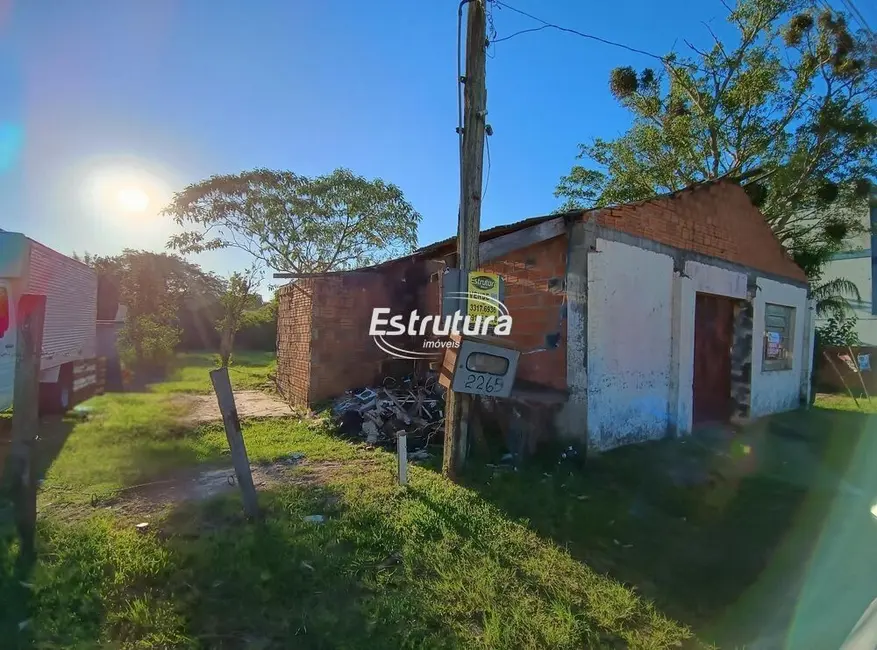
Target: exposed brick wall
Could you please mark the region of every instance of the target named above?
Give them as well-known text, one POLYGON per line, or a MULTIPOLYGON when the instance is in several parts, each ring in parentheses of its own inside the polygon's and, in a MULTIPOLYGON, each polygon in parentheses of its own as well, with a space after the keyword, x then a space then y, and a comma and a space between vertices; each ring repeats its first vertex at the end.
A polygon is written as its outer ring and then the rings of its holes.
POLYGON ((280 289, 279 296, 277 338, 277 379, 280 391, 287 401, 296 405, 308 405, 311 385, 311 337, 312 299, 315 280, 299 280, 280 289))
POLYGON ((720 181, 685 190, 667 197, 585 213, 583 219, 595 218, 599 225, 679 248, 723 259, 766 272, 806 282, 806 275, 791 259, 773 234, 764 217, 751 202, 743 189, 735 183, 720 181))
MULTIPOLYGON (((438 268, 437 263, 408 260, 370 272, 350 273, 329 276, 315 281, 311 335, 310 404, 337 396, 353 388, 379 384, 386 374, 403 369, 406 373, 414 370, 413 362, 390 363, 391 357, 380 349, 368 333, 373 309, 377 307, 388 307, 395 313, 408 313, 416 308, 421 315, 438 311, 438 294, 436 289, 430 290, 429 276, 438 268)), ((419 341, 409 341, 402 337, 390 337, 391 343, 405 349, 412 345, 419 345, 419 341)))
POLYGON ((567 320, 561 314, 565 288, 567 237, 562 236, 509 253, 501 260, 496 260, 482 266, 482 270, 499 273, 505 280, 505 301, 513 320, 511 340, 525 351, 530 351, 549 347, 546 336, 559 334, 558 347, 521 356, 516 378, 540 383, 559 389, 566 389, 566 338, 567 320))

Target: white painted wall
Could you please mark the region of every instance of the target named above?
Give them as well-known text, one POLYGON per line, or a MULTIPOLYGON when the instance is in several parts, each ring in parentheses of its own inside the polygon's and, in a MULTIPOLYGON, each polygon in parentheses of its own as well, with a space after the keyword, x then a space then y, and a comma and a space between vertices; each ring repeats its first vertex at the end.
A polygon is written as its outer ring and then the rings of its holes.
MULTIPOLYGON (((850 259, 839 259, 828 262, 823 268, 822 281, 827 281, 839 278, 845 278, 853 282, 857 287, 861 297, 860 301, 849 300, 857 319, 856 330, 862 345, 877 345, 877 315, 872 313, 872 292, 871 261, 870 257, 859 257, 850 259)), ((827 322, 827 318, 817 320, 816 326, 824 326, 827 322)))
POLYGON ((807 293, 805 289, 759 277, 753 312, 753 343, 752 366, 751 417, 757 417, 769 414, 793 409, 799 407, 801 376, 805 369, 804 359, 810 350, 810 343, 805 322, 808 308, 807 293), (791 369, 766 371, 762 370, 766 302, 793 307, 795 311, 793 362, 791 369))
POLYGON ((670 418, 671 430, 678 435, 685 435, 691 432, 693 416, 693 404, 692 400, 693 388, 694 332, 695 308, 695 293, 692 278, 676 274, 674 278, 673 291, 673 321, 672 330, 673 352, 673 362, 671 366, 671 385, 670 418))
POLYGON ((597 238, 596 251, 588 255, 588 333, 587 342, 589 446, 597 450, 606 450, 620 445, 665 437, 668 430, 669 406, 671 382, 671 339, 673 272, 672 257, 637 247, 597 238))

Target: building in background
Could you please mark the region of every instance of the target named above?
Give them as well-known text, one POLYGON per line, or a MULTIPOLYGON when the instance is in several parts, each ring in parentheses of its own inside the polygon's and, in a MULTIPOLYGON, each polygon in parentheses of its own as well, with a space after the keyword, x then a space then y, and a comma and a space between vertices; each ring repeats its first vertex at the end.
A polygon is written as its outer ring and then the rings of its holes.
MULTIPOLYGON (((877 346, 877 285, 872 281, 877 274, 877 235, 874 230, 877 219, 877 193, 872 193, 870 204, 863 204, 859 212, 860 223, 869 232, 850 238, 847 249, 833 256, 832 260, 824 267, 822 281, 828 281, 839 278, 845 278, 853 282, 857 287, 861 297, 860 301, 849 300, 858 321, 856 329, 862 345, 877 346)), ((817 326, 824 325, 828 318, 818 318, 817 326)))

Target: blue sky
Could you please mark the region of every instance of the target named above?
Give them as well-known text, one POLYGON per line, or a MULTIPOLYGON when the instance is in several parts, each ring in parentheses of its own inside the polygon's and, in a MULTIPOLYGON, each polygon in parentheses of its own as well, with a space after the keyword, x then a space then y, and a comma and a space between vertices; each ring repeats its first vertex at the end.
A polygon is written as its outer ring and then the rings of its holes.
MULTIPOLYGON (((172 226, 156 213, 168 193, 207 176, 264 166, 315 176, 341 166, 398 184, 423 216, 419 237, 421 245, 455 233, 458 198, 456 122, 456 2, 452 0, 389 1, 329 0, 314 2, 295 0, 0 0, 0 228, 21 231, 63 252, 84 250, 107 255, 128 247, 161 250, 172 226), (151 202, 145 213, 129 214, 109 206, 98 194, 121 177, 146 185, 151 202)), ((547 29, 492 46, 488 63, 488 110, 494 134, 490 139, 490 174, 482 214, 483 228, 552 211, 558 205, 552 190, 574 161, 577 143, 622 133, 629 120, 607 91, 608 72, 616 65, 653 66, 649 58, 547 29)), ((684 52, 684 37, 703 46, 710 42, 703 20, 721 33, 725 10, 718 0, 651 2, 640 0, 601 3, 578 0, 508 0, 511 5, 545 19, 663 55, 673 47, 684 52)), ((196 258, 208 269, 223 273, 247 265, 247 257, 223 250, 196 258)), ((493 12, 498 38, 538 24, 501 7, 493 12)), ((856 2, 873 28, 877 26, 877 8, 856 2)))

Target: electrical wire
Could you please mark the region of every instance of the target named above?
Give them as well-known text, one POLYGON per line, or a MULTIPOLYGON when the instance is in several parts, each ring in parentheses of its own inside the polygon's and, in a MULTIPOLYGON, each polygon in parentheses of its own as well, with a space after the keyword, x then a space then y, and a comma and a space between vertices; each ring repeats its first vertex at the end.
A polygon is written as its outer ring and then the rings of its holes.
POLYGON ((852 0, 841 0, 842 4, 848 9, 853 16, 868 33, 872 39, 877 39, 877 36, 871 28, 860 11, 853 2, 852 0))
POLYGON ((552 29, 573 34, 586 39, 591 40, 653 58, 664 63, 672 63, 678 66, 700 70, 696 65, 676 62, 665 56, 662 56, 621 43, 603 38, 574 29, 561 26, 547 21, 534 15, 516 8, 500 0, 491 0, 491 2, 542 24, 541 27, 522 30, 493 41, 497 43, 508 40, 522 34, 536 32, 546 29, 552 29))

